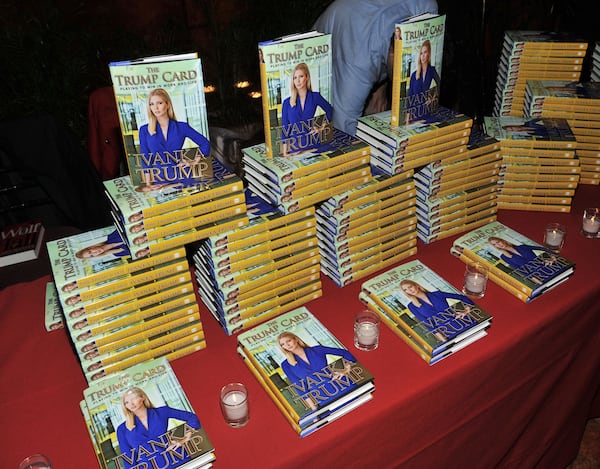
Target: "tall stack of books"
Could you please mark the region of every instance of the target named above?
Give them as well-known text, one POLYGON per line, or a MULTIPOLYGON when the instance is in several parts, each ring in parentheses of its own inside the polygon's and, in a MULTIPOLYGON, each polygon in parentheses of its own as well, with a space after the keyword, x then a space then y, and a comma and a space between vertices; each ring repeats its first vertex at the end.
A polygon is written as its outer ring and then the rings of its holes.
POLYGON ((246 227, 210 237, 198 243, 193 257, 200 298, 228 335, 266 320, 282 312, 292 309, 321 296, 320 259, 316 231, 315 210, 313 206, 287 214, 283 214, 247 190, 246 199, 250 221, 246 227))
POLYGON ((415 183, 417 190, 417 214, 418 218, 417 233, 420 240, 427 244, 489 222, 495 219, 497 210, 497 185, 502 159, 499 141, 474 127, 470 134, 467 150, 452 157, 430 163, 415 172, 415 183))
POLYGON ((134 186, 129 176, 124 176, 104 182, 106 194, 111 206, 111 210, 115 223, 126 242, 134 258, 140 258, 182 246, 209 236, 247 225, 248 221, 244 199, 243 181, 215 159, 212 163, 212 171, 189 187, 182 187, 182 183, 168 184, 159 184, 134 186))
POLYGON ((486 266, 492 281, 526 303, 549 291, 568 279, 574 272, 575 264, 570 260, 553 252, 514 229, 507 226, 498 221, 494 221, 489 224, 471 231, 456 239, 451 248, 451 253, 466 263, 478 262, 486 266))
POLYGON ((525 89, 527 80, 564 80, 579 81, 583 64, 588 46, 587 40, 577 34, 543 31, 533 31, 513 30, 505 32, 502 52, 498 67, 495 101, 492 116, 522 116, 525 96, 525 89))
POLYGON ((321 271, 341 287, 412 255, 417 252, 416 241, 415 190, 412 170, 392 176, 377 172, 374 167, 373 179, 367 183, 331 197, 317 207, 316 211, 318 243, 321 256, 321 271))
POLYGON ((385 173, 391 175, 418 168, 435 161, 453 157, 466 151, 468 140, 473 122, 472 118, 453 110, 440 106, 436 113, 426 115, 420 120, 405 126, 394 126, 390 123, 391 112, 387 111, 358 118, 356 135, 362 139, 370 145, 371 165, 385 173))
POLYGON ((359 300, 378 315, 384 323, 427 363, 432 365, 485 336, 492 320, 491 315, 462 293, 446 280, 419 260, 414 260, 400 265, 378 275, 363 283, 359 295, 359 300))
POLYGON ((591 67, 590 80, 593 82, 600 82, 600 41, 595 41, 591 59, 591 67))
POLYGON ((249 188, 259 196, 285 214, 304 209, 323 201, 332 196, 368 182, 371 177, 369 147, 363 141, 334 128, 332 139, 312 150, 295 156, 270 158, 267 154, 265 144, 259 144, 243 149, 242 159, 244 171, 244 178, 249 188))
POLYGON ((576 154, 581 170, 579 184, 589 184, 596 185, 600 184, 600 83, 594 82, 575 82, 540 80, 528 80, 527 85, 524 112, 527 117, 556 118, 566 118, 577 142, 576 154))
POLYGON ((238 335, 238 353, 251 372, 298 435, 304 437, 320 429, 372 399, 375 388, 373 376, 365 367, 306 307, 299 307, 238 335))
POLYGON ((86 379, 91 382, 151 358, 163 356, 171 360, 204 348, 206 345, 193 283, 184 246, 140 259, 133 258, 115 226, 109 226, 48 242, 47 246, 55 284, 67 327, 86 379))
POLYGON ((554 212, 570 212, 572 196, 578 184, 581 170, 575 151, 577 144, 575 137, 566 119, 554 118, 531 118, 507 116, 501 117, 484 116, 485 132, 500 141, 502 154, 502 164, 499 183, 498 208, 508 209, 554 212))
POLYGON ((156 467, 208 469, 216 458, 214 447, 196 412, 189 401, 185 391, 167 360, 163 359, 153 359, 126 369, 86 388, 83 392, 80 408, 101 469, 113 468, 156 467), (141 407, 145 407, 147 422, 142 423, 139 417, 127 409, 135 408, 137 414, 141 407))

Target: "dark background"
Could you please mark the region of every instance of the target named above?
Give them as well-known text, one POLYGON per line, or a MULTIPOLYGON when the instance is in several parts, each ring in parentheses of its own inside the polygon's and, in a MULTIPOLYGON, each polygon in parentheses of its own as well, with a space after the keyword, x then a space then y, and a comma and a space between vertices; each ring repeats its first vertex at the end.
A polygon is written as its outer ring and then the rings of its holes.
MULTIPOLYGON (((217 91, 207 96, 210 123, 231 124, 262 119, 260 107, 245 92, 234 89, 233 82, 248 79, 256 90, 259 86, 256 47, 258 41, 307 29, 331 0, 182 0, 106 1, 66 0, 21 0, 0 5, 2 10, 0 46, 0 99, 0 119, 43 114, 51 114, 62 120, 85 146, 87 130, 87 102, 90 92, 99 87, 110 85, 108 61, 167 53, 198 51, 202 58, 206 84, 215 84, 217 91)), ((491 113, 498 55, 505 29, 572 31, 580 33, 591 43, 599 39, 590 1, 508 0, 438 0, 439 10, 447 15, 441 103, 477 118, 491 113)), ((589 63, 582 79, 589 77, 589 63)))

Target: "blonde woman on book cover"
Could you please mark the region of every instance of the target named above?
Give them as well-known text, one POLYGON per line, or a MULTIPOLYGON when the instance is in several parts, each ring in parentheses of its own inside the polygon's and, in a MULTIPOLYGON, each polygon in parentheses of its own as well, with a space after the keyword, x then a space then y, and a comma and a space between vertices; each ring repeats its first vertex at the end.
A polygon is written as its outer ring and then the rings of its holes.
MULTIPOLYGON (((437 97, 440 84, 440 77, 435 67, 431 62, 431 44, 430 40, 425 40, 421 46, 417 63, 417 69, 411 74, 408 92, 408 97, 427 94, 427 103, 437 97), (435 82, 434 88, 432 90, 432 84, 435 82)), ((419 106, 422 100, 417 100, 419 106)))
POLYGON ((122 410, 125 420, 117 427, 117 437, 121 454, 125 456, 119 458, 126 468, 155 467, 168 468, 181 466, 184 462, 190 459, 185 450, 185 443, 191 439, 193 431, 186 431, 183 439, 177 439, 170 437, 171 443, 169 447, 158 453, 153 442, 165 440, 163 436, 168 432, 170 418, 185 422, 192 429, 200 429, 201 425, 197 417, 193 412, 177 409, 167 406, 155 407, 144 390, 138 387, 131 387, 122 395, 122 410), (169 454, 170 450, 177 451, 178 456, 176 462, 169 454))
POLYGON ((400 282, 400 288, 409 299, 410 301, 407 307, 412 314, 431 331, 436 339, 441 342, 445 341, 457 334, 450 334, 446 335, 437 330, 438 325, 431 322, 430 318, 448 309, 450 305, 448 300, 452 299, 462 301, 465 306, 465 310, 455 313, 455 319, 463 319, 468 315, 474 303, 471 299, 464 295, 452 292, 446 292, 438 290, 432 291, 427 290, 417 282, 409 279, 405 279, 400 282))
POLYGON ((313 91, 310 72, 308 65, 302 62, 297 64, 293 69, 290 87, 290 96, 283 101, 282 108, 282 131, 286 138, 293 138, 294 144, 291 148, 287 148, 284 154, 294 153, 296 148, 300 151, 316 146, 310 143, 311 135, 319 133, 327 126, 326 121, 319 125, 312 121, 319 107, 324 111, 328 122, 332 120, 332 105, 317 91, 313 91), (309 132, 303 129, 307 122, 313 129, 309 132))
MULTIPOLYGON (((140 150, 147 157, 141 159, 142 168, 147 169, 155 167, 165 167, 169 177, 174 177, 176 164, 162 155, 183 149, 184 141, 188 138, 196 144, 203 155, 208 156, 210 152, 210 144, 208 139, 190 126, 188 122, 177 120, 170 95, 167 91, 161 88, 156 88, 149 93, 147 101, 147 109, 148 123, 141 126, 139 130, 140 150)), ((172 181, 176 179, 165 179, 172 181)), ((146 180, 147 183, 154 182, 146 180)))
MULTIPOLYGON (((328 363, 327 356, 332 355, 344 358, 348 362, 352 363, 356 362, 356 358, 345 348, 330 347, 321 345, 309 346, 299 337, 295 334, 288 331, 284 331, 279 335, 277 340, 280 348, 286 358, 280 366, 292 385, 296 382, 301 390, 307 387, 306 381, 308 377, 314 379, 313 373, 322 373, 328 369, 328 363)), ((348 364, 343 371, 337 371, 332 373, 332 381, 341 378, 351 370, 348 364)), ((305 401, 311 410, 317 409, 317 404, 314 400, 306 397, 305 401)), ((318 404, 327 404, 331 399, 320 400, 318 404)), ((335 399, 339 396, 333 396, 335 399)))
MULTIPOLYGON (((542 246, 522 244, 514 244, 500 237, 489 237, 488 240, 489 244, 499 251, 501 260, 514 269, 518 269, 533 261, 537 260, 540 253, 548 253, 551 258, 543 260, 545 264, 551 264, 557 257, 549 250, 542 246)), ((537 283, 541 283, 538 279, 534 278, 530 278, 537 283)))

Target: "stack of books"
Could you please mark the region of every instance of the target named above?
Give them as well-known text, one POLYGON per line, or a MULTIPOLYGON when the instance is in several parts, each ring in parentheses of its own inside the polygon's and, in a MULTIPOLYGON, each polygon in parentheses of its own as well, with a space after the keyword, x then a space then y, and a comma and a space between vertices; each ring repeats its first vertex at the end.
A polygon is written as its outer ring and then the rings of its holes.
POLYGON ((371 310, 415 352, 428 364, 432 365, 485 336, 492 320, 491 315, 462 293, 445 279, 419 260, 415 260, 397 266, 370 279, 362 284, 358 299, 371 310))
POLYGON ((527 82, 524 113, 527 117, 558 118, 566 118, 577 141, 576 155, 581 169, 579 184, 589 184, 596 185, 600 184, 600 82, 573 82, 545 80, 530 80, 527 82))
POLYGON ((104 182, 105 192, 111 205, 111 210, 115 223, 126 242, 134 258, 140 258, 182 246, 218 233, 245 226, 248 222, 244 200, 243 180, 215 159, 212 163, 212 172, 191 186, 183 187, 181 183, 167 184, 159 184, 134 186, 129 176, 124 176, 104 182))
POLYGON ((593 82, 600 82, 600 41, 596 41, 592 52, 591 61, 592 61, 591 65, 591 69, 590 80, 593 82))
POLYGON ((321 271, 341 287, 417 253, 416 241, 415 190, 412 170, 391 176, 378 172, 373 168, 373 179, 367 183, 331 197, 317 207, 316 211, 318 243, 321 256, 321 271))
POLYGON ((505 209, 557 212, 570 212, 573 193, 578 184, 581 170, 575 152, 577 141, 566 119, 554 118, 531 118, 507 116, 501 117, 484 116, 485 132, 500 141, 502 154, 502 164, 499 181, 498 208, 505 209))
POLYGON ((418 218, 417 233, 420 240, 427 244, 489 222, 496 218, 497 206, 497 185, 502 159, 499 141, 474 127, 470 133, 467 150, 455 156, 430 163, 415 172, 415 184, 417 191, 417 214, 418 218))
POLYGON ((259 144, 242 149, 242 160, 245 180, 252 191, 283 213, 287 214, 310 207, 334 195, 367 182, 371 177, 369 147, 362 141, 334 128, 332 139, 307 152, 292 157, 276 157, 272 158, 267 155, 265 144, 259 144))
POLYGON ((356 135, 362 139, 370 145, 371 165, 377 167, 384 173, 392 175, 423 166, 435 161, 454 157, 466 151, 468 140, 473 122, 472 118, 453 110, 440 106, 436 112, 429 114, 421 119, 408 125, 394 127, 391 123, 391 111, 386 111, 358 118, 356 135))
POLYGON ((533 31, 514 30, 505 32, 502 52, 498 66, 495 101, 492 116, 522 116, 527 80, 563 80, 580 81, 582 67, 588 46, 587 41, 581 36, 569 33, 542 31, 533 31))
POLYGON ((526 303, 544 294, 569 278, 573 274, 575 266, 574 262, 553 252, 514 229, 507 226, 498 221, 494 221, 489 224, 471 231, 456 239, 451 248, 451 253, 466 263, 477 262, 486 266, 489 273, 489 279, 521 300, 526 303))
POLYGON ((137 260, 133 258, 114 225, 47 242, 47 246, 55 285, 68 330, 86 379, 91 382, 151 358, 163 356, 171 360, 205 348, 206 344, 185 248, 181 247, 137 260))
POLYGON ((251 372, 298 435, 304 437, 320 429, 372 399, 375 388, 373 376, 365 367, 306 307, 299 307, 238 335, 238 353, 251 372))
POLYGON ((101 468, 165 467, 187 469, 193 468, 208 469, 216 458, 214 446, 202 425, 183 388, 168 361, 164 359, 154 359, 131 367, 90 386, 83 391, 83 398, 80 402, 80 409, 101 468))
POLYGON ((195 272, 200 298, 229 336, 283 312, 292 309, 321 296, 320 258, 316 232, 315 210, 313 206, 287 214, 283 214, 247 190, 246 201, 250 222, 246 227, 211 236, 197 244, 193 257, 195 272))

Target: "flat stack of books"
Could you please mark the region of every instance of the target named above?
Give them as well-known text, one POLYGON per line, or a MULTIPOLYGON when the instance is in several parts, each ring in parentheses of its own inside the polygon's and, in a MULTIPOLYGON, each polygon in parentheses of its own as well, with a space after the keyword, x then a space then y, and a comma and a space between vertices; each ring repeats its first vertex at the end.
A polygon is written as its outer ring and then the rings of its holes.
POLYGON ((477 262, 487 266, 489 274, 489 279, 524 302, 528 302, 551 290, 568 279, 574 273, 575 265, 572 261, 551 251, 518 231, 505 225, 498 221, 494 221, 489 224, 471 231, 456 239, 451 248, 451 253, 466 263, 477 262))
POLYGON ((498 208, 505 209, 557 212, 570 212, 573 193, 578 184, 581 170, 575 151, 577 147, 577 141, 566 119, 556 118, 531 118, 507 116, 501 117, 484 116, 485 132, 500 141, 502 154, 502 164, 499 183, 498 208))
POLYGON ((208 469, 216 458, 214 446, 199 419, 175 373, 166 359, 153 359, 126 369, 84 389, 80 408, 101 469, 144 467, 164 467, 184 469, 208 469), (146 421, 142 422, 142 411, 146 416, 146 421))
POLYGON ((600 82, 600 41, 596 41, 592 52, 591 61, 591 69, 590 80, 593 82, 600 82))
POLYGON ((133 258, 115 226, 109 226, 48 242, 47 245, 54 281, 68 330, 86 379, 91 382, 151 358, 163 356, 171 360, 205 348, 206 344, 190 270, 184 246, 140 259, 133 258))
POLYGON ((391 111, 386 111, 358 118, 356 135, 362 139, 370 145, 371 159, 371 165, 390 175, 421 167, 435 161, 453 157, 466 151, 468 140, 473 122, 472 118, 453 110, 440 106, 436 112, 426 115, 422 119, 405 126, 394 126, 390 123, 391 117, 391 111))
POLYGON ((287 214, 283 214, 247 189, 245 194, 250 223, 245 227, 209 237, 197 244, 193 257, 200 298, 228 335, 257 324, 285 311, 295 308, 322 295, 319 262, 320 258, 316 232, 315 206, 287 214))
POLYGON ((270 158, 267 154, 265 144, 259 144, 242 149, 242 160, 245 180, 251 190, 284 214, 307 208, 325 200, 331 196, 367 182, 371 177, 369 147, 363 141, 334 128, 332 139, 311 150, 294 156, 270 158))
POLYGON ((335 195, 318 206, 316 211, 318 243, 321 255, 321 268, 323 273, 330 277, 340 288, 416 253, 416 196, 412 170, 390 176, 379 172, 373 167, 373 179, 365 184, 335 195))
POLYGON ((251 372, 298 435, 304 437, 320 429, 372 399, 375 388, 373 376, 335 336, 304 306, 279 316, 238 335, 238 353, 251 372))
POLYGON ((104 182, 105 192, 111 205, 111 210, 115 223, 126 242, 134 258, 139 258, 182 246, 218 233, 244 226, 248 223, 242 180, 217 160, 212 160, 212 171, 192 186, 182 187, 182 183, 133 186, 130 176, 124 176, 104 182))
POLYGON ((417 215, 418 219, 417 234, 420 240, 427 244, 489 222, 496 218, 497 206, 497 186, 502 159, 499 141, 474 127, 470 134, 467 150, 455 156, 432 162, 415 172, 415 184, 417 191, 417 215))
POLYGON ((542 80, 562 80, 579 81, 588 46, 587 41, 579 35, 559 32, 514 30, 505 32, 503 48, 498 66, 495 101, 492 116, 522 116, 524 103, 526 82, 533 79, 542 80))
POLYGON ((566 118, 577 141, 576 155, 581 169, 579 184, 587 184, 596 185, 600 184, 600 82, 573 82, 550 80, 529 80, 527 84, 524 110, 525 116, 546 118, 551 117, 566 118))
POLYGON ((428 364, 432 365, 485 336, 493 317, 433 270, 417 259, 400 265, 378 275, 363 283, 359 295, 359 300, 378 315, 382 321, 428 364))

